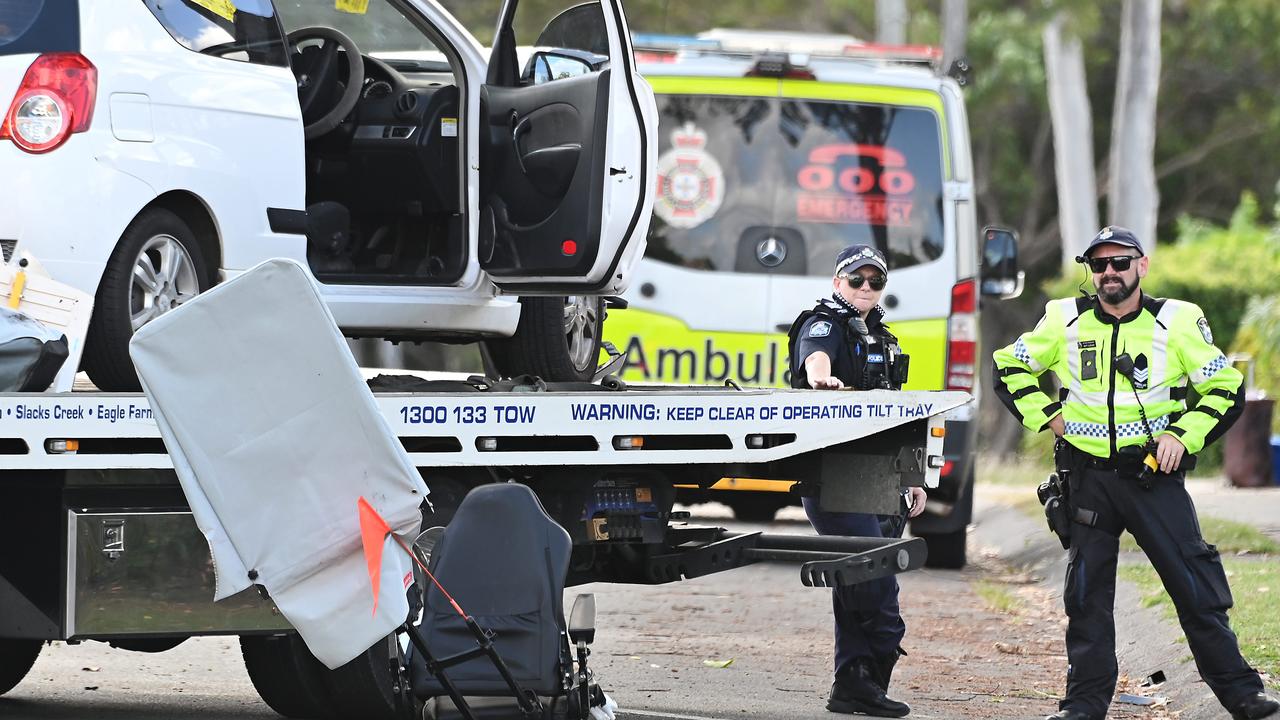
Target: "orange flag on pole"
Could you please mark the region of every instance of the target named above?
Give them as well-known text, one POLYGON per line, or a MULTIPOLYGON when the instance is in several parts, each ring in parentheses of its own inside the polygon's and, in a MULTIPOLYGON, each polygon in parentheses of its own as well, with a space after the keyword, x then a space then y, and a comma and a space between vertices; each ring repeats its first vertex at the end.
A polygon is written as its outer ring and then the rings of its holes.
POLYGON ((372 615, 376 615, 380 590, 380 578, 382 555, 386 536, 392 531, 390 527, 362 495, 358 500, 359 521, 364 552, 371 582, 374 601, 372 615))

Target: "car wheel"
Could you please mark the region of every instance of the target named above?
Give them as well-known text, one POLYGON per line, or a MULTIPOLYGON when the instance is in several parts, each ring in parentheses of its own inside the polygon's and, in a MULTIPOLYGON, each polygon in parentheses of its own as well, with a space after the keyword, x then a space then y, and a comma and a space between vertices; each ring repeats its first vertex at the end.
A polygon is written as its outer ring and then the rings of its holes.
POLYGON ((39 640, 15 639, 0 639, 0 696, 17 686, 31 669, 44 643, 39 640))
POLYGON ((966 565, 967 557, 966 549, 967 539, 967 527, 952 532, 920 535, 925 541, 927 548, 926 567, 938 569, 961 569, 966 565))
POLYGON ((137 391, 140 387, 128 350, 129 340, 139 327, 208 289, 211 282, 196 235, 182 218, 168 209, 152 208, 140 214, 126 230, 108 262, 99 285, 85 347, 83 365, 96 387, 106 391, 137 391))
POLYGON ((525 374, 534 375, 551 382, 590 382, 598 365, 604 319, 604 299, 597 296, 570 296, 566 297, 527 297, 521 299, 521 314, 516 332, 511 338, 488 343, 495 365, 502 375, 509 377, 525 374))

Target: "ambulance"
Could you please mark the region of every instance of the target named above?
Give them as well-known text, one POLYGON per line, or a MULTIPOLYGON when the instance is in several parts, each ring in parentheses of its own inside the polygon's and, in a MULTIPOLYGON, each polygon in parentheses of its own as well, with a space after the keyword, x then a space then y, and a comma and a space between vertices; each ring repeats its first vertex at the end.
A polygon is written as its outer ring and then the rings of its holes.
MULTIPOLYGON (((830 293, 834 258, 840 249, 855 243, 873 244, 887 255, 891 279, 882 299, 889 324, 911 359, 908 389, 977 391, 979 298, 983 295, 1013 297, 1020 289, 1015 236, 1005 229, 986 228, 980 249, 969 133, 959 73, 941 73, 939 51, 923 46, 873 46, 849 36, 715 30, 690 39, 636 36, 638 68, 656 91, 659 114, 655 207, 646 253, 625 296, 629 309, 610 314, 605 336, 625 358, 621 377, 627 382, 686 383, 789 386, 786 331, 797 314, 830 293)), ((931 492, 926 512, 913 522, 912 532, 927 538, 931 565, 963 567, 966 527, 971 517, 976 403, 950 416, 942 487, 931 492)), ((742 519, 768 520, 783 506, 799 502, 788 483, 727 477, 710 490, 685 489, 684 501, 721 500, 742 519)))

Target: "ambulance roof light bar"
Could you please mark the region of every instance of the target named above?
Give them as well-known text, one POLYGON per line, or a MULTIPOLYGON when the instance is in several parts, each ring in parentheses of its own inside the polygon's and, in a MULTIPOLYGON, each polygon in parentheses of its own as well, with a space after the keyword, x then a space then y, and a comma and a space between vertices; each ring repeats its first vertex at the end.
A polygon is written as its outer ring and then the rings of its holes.
POLYGON ((746 77, 768 77, 786 79, 815 80, 816 76, 808 67, 808 56, 800 53, 792 53, 764 52, 757 56, 756 61, 750 70, 746 73, 746 77))
POLYGON ((847 45, 841 53, 844 57, 877 60, 901 63, 926 65, 939 71, 943 55, 941 48, 925 45, 897 45, 859 42, 847 45))

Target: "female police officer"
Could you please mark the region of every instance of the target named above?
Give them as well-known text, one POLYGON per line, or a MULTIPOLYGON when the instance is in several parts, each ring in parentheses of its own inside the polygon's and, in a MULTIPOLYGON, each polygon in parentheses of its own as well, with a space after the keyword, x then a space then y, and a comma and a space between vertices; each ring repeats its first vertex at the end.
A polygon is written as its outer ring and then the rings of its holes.
MULTIPOLYGON (((893 373, 897 342, 881 321, 885 311, 877 304, 887 281, 887 266, 884 255, 871 246, 857 245, 844 249, 836 258, 832 297, 823 299, 794 332, 793 386, 826 389, 896 388, 900 378, 893 373)), ((899 613, 897 581, 893 576, 832 591, 835 623, 835 678, 826 708, 832 712, 861 713, 882 717, 903 717, 911 711, 907 705, 889 698, 886 693, 906 628, 899 613)), ((804 507, 815 529, 822 535, 883 536, 879 515, 820 511, 815 498, 804 497, 804 507)), ((921 487, 910 488, 909 515, 913 517, 924 509, 925 492, 921 487)))
POLYGON ((1243 659, 1225 613, 1233 603, 1217 550, 1203 541, 1180 467, 1185 453, 1195 453, 1221 435, 1238 416, 1243 404, 1242 377, 1212 343, 1212 334, 1200 308, 1191 303, 1149 297, 1137 289, 1150 264, 1137 238, 1127 229, 1112 226, 1099 231, 1080 260, 1089 266, 1097 296, 1051 301, 1037 326, 994 354, 996 392, 1015 416, 1031 430, 1051 429, 1060 439, 1057 466, 1069 472, 1070 561, 1063 595, 1069 621, 1066 640, 1068 656, 1067 692, 1052 720, 1104 719, 1117 681, 1113 611, 1119 533, 1128 528, 1158 572, 1171 598, 1202 677, 1235 720, 1254 720, 1275 714, 1280 705, 1266 696, 1259 676, 1243 659), (1052 369, 1064 390, 1058 403, 1041 392, 1037 376, 1052 369), (1188 380, 1200 399, 1191 409, 1186 406, 1188 380))

